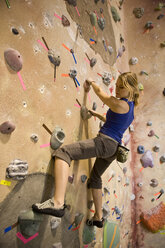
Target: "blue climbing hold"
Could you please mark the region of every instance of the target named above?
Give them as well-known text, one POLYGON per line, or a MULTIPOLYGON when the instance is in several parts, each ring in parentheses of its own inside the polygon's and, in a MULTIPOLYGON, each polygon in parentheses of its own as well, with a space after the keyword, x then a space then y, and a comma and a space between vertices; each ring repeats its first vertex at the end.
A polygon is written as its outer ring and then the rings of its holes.
POLYGON ((139 147, 138 145, 137 151, 139 154, 143 154, 145 151, 145 150, 144 146, 140 145, 139 147))

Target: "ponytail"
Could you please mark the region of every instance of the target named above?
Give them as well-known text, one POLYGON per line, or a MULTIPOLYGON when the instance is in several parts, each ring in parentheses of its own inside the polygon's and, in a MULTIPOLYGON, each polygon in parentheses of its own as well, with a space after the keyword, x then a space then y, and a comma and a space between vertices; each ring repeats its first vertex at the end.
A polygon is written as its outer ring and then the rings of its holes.
POLYGON ((130 101, 134 101, 136 107, 138 105, 139 101, 139 91, 137 75, 134 73, 130 72, 126 72, 124 73, 123 73, 119 76, 123 83, 124 87, 128 89, 130 94, 128 100, 130 101))

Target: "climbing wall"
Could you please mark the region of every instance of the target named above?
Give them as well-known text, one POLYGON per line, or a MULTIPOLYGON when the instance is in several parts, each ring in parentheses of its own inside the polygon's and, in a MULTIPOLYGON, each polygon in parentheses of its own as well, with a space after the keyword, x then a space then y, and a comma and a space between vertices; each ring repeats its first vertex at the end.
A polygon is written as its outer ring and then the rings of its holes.
POLYGON ((1 158, 0 175, 0 247, 5 248, 28 247, 32 248, 59 247, 67 248, 92 247, 120 247, 156 247, 163 248, 165 236, 161 233, 151 234, 140 224, 140 214, 144 211, 156 206, 165 197, 160 195, 160 200, 151 201, 155 194, 160 192, 163 188, 164 180, 163 176, 164 164, 158 161, 163 154, 163 134, 164 130, 163 117, 163 57, 164 49, 159 43, 164 42, 162 27, 164 19, 156 20, 157 16, 162 12, 153 12, 158 3, 147 0, 145 4, 139 0, 136 7, 132 1, 86 1, 39 0, 9 1, 5 0, 1 2, 0 14, 1 18, 0 77, 1 90, 0 97, 1 101, 0 118, 0 154, 1 158), (141 85, 141 102, 137 110, 134 126, 125 132, 122 143, 131 150, 127 163, 119 164, 115 160, 103 176, 103 214, 107 220, 104 230, 96 229, 88 229, 85 225, 85 219, 95 213, 90 191, 86 188, 86 180, 93 165, 94 159, 72 162, 66 196, 66 202, 69 206, 60 223, 49 216, 34 215, 31 210, 32 203, 45 201, 53 196, 54 188, 53 161, 51 157, 50 138, 53 131, 59 127, 65 135, 64 144, 68 144, 76 141, 96 137, 100 122, 94 118, 87 120, 82 119, 80 112, 80 104, 92 109, 93 103, 97 103, 97 111, 103 114, 108 110, 95 95, 92 90, 88 93, 84 92, 83 84, 87 77, 92 77, 107 94, 115 95, 115 83, 119 74, 129 70, 137 72, 141 85), (143 154, 138 154, 137 149, 140 145, 149 150, 156 146, 160 145, 159 152, 150 154, 154 159, 154 168, 143 168, 140 159, 143 154), (141 19, 137 19, 133 13, 133 8, 144 7, 145 12, 141 19), (8 59, 8 53, 12 48, 16 52, 17 64, 8 59), (154 26, 152 30, 146 31, 144 27, 151 18, 154 26), (151 179, 157 179, 160 184, 153 189, 149 184, 151 179), (138 58, 138 63, 131 66, 129 62, 132 57, 138 58), (151 137, 147 136, 151 129, 156 133, 151 137), (152 121, 152 126, 147 126, 147 121, 152 121), (141 74, 142 69, 149 75, 141 74), (69 74, 76 76, 75 81, 69 74), (56 63, 56 75, 54 68, 56 63))
MULTIPOLYGON (((97 247, 101 247, 103 242, 103 230, 87 230, 84 224, 87 217, 93 214, 94 208, 91 204, 91 194, 87 191, 86 179, 83 183, 81 176, 88 177, 93 164, 94 160, 75 162, 71 165, 69 181, 66 196, 66 201, 69 206, 61 223, 48 216, 35 215, 31 210, 31 204, 41 202, 52 197, 54 191, 52 150, 50 146, 51 133, 58 125, 65 134, 64 145, 80 140, 95 137, 99 129, 99 121, 92 118, 88 120, 81 120, 79 103, 91 109, 95 101, 97 105, 97 111, 103 114, 108 110, 95 95, 91 90, 87 95, 84 91, 83 84, 86 78, 90 76, 109 94, 114 94, 115 82, 117 77, 121 71, 127 70, 122 63, 121 58, 123 52, 120 40, 121 25, 118 14, 115 21, 112 16, 110 2, 99 1, 96 5, 95 1, 77 1, 77 6, 69 5, 68 2, 58 0, 54 1, 28 1, 1 1, 1 40, 0 57, 1 79, 1 103, 0 118, 1 122, 0 145, 1 162, 0 195, 1 206, 0 247, 64 247, 88 247, 91 242, 97 247), (56 76, 54 73, 53 54, 57 58, 56 76), (76 72, 76 83, 68 74, 76 72), (72 225, 77 215, 78 221, 72 225), (101 18, 100 27, 97 21, 101 18), (119 66, 115 66, 116 58, 119 66), (117 59, 119 47, 120 53, 117 59), (96 62, 91 65, 91 61, 96 62)), ((130 198, 130 191, 127 197, 121 197, 122 193, 119 189, 121 184, 120 178, 124 175, 122 169, 115 162, 103 177, 103 195, 104 213, 107 218, 111 217, 116 222, 123 224, 120 213, 124 208, 123 202, 130 198), (119 208, 118 213, 114 211, 115 206, 119 208), (108 180, 113 176, 112 180, 108 180)), ((119 231, 118 238, 115 242, 119 245, 119 231)), ((117 8, 115 1, 113 5, 117 8)), ((128 221, 127 226, 131 225, 128 221)))

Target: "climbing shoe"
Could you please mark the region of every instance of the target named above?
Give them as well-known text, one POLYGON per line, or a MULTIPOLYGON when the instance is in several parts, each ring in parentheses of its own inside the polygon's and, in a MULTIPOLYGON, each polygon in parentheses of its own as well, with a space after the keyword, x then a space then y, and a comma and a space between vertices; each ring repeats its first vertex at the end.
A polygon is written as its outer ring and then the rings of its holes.
POLYGON ((104 223, 104 219, 103 218, 100 220, 94 220, 92 217, 91 219, 87 219, 86 224, 89 226, 97 226, 98 228, 102 228, 104 223))
POLYGON ((33 212, 34 211, 39 213, 51 215, 57 217, 61 217, 59 218, 63 217, 63 216, 65 212, 65 208, 68 207, 64 204, 62 208, 56 209, 54 206, 54 201, 51 199, 48 200, 42 203, 37 203, 32 205, 33 212))

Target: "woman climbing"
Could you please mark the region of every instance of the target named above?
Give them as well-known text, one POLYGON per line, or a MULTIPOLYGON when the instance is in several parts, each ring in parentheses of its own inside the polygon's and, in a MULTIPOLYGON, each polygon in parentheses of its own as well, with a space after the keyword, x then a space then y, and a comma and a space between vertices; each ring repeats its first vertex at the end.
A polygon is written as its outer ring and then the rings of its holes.
POLYGON ((55 164, 54 168, 55 184, 54 200, 50 199, 42 203, 37 203, 32 206, 33 210, 37 212, 52 215, 57 217, 61 217, 64 215, 66 206, 64 202, 65 195, 68 178, 69 167, 72 160, 78 160, 96 157, 94 165, 87 183, 88 187, 92 189, 92 193, 95 209, 95 213, 91 220, 87 219, 87 225, 92 226, 96 226, 99 228, 103 227, 102 208, 102 183, 101 176, 116 157, 117 150, 125 131, 131 124, 134 118, 134 106, 138 105, 139 94, 137 78, 136 74, 131 72, 126 72, 119 76, 116 83, 116 97, 107 95, 94 81, 90 79, 86 80, 86 84, 91 86, 96 94, 104 104, 108 106, 109 108, 105 117, 93 111, 89 111, 92 115, 97 117, 101 120, 105 122, 99 131, 97 137, 83 141, 81 141, 68 145, 63 146, 55 151, 55 164))

